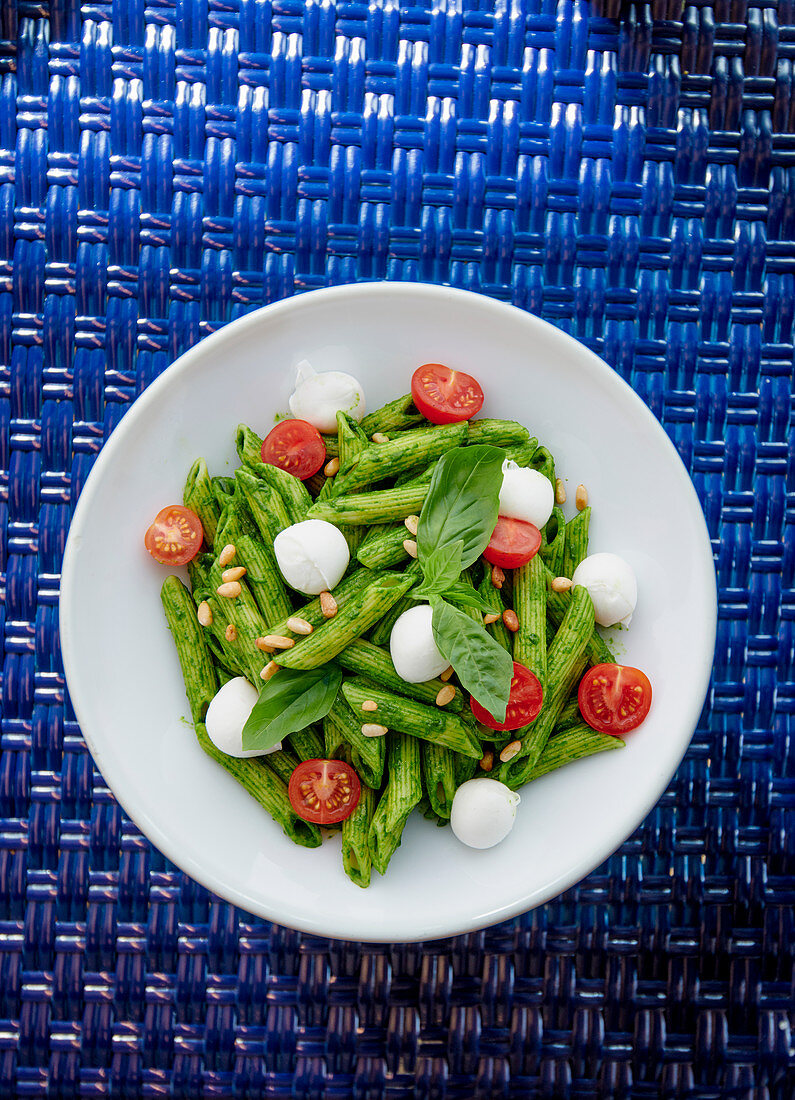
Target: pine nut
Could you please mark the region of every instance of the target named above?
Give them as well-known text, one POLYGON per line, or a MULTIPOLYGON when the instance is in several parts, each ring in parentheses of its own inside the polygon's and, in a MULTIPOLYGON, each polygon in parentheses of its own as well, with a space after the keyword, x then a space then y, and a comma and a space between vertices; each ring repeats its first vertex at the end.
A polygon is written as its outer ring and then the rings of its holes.
POLYGON ((413 514, 406 517, 404 521, 405 526, 411 535, 416 536, 418 531, 419 516, 413 514))
POLYGON ((491 583, 496 588, 501 589, 505 579, 505 574, 501 567, 493 565, 491 573, 491 583))
POLYGON ((299 616, 292 616, 287 619, 287 627, 295 633, 302 635, 308 635, 312 633, 314 628, 307 620, 299 616))
POLYGON ((416 559, 418 555, 418 550, 417 541, 407 539, 403 541, 403 546, 409 556, 416 559))
POLYGON ((453 674, 454 670, 452 664, 440 674, 440 679, 444 682, 449 681, 453 674))
POLYGON ((367 723, 361 726, 361 730, 362 734, 367 737, 381 737, 386 735, 388 731, 388 728, 382 725, 371 723, 367 723))
POLYGON ((518 631, 519 627, 519 621, 515 611, 508 609, 503 612, 502 619, 507 629, 512 632, 518 631))
POLYGON ((437 706, 443 707, 453 700, 456 694, 455 689, 452 685, 448 684, 441 688, 437 694, 435 701, 437 706))
POLYGON ((229 581, 221 584, 216 590, 218 595, 227 598, 235 598, 240 596, 242 589, 240 583, 237 581, 229 581))
POLYGON ((258 637, 255 643, 257 648, 261 651, 266 653, 270 653, 274 652, 274 647, 267 643, 264 637, 258 637))
POLYGON ((488 772, 492 770, 493 766, 493 752, 487 749, 483 756, 479 762, 479 765, 482 770, 488 772))
POLYGON ((567 591, 572 587, 572 581, 568 578, 564 576, 559 576, 552 579, 550 586, 552 591, 559 593, 567 591))
POLYGON ((261 640, 265 645, 277 649, 287 649, 292 648, 295 644, 295 640, 291 638, 282 635, 273 634, 264 636, 261 640))
POLYGON ((272 678, 279 670, 280 666, 274 661, 270 661, 260 672, 260 678, 266 682, 272 678))
POLYGON ((226 626, 225 632, 225 639, 229 642, 233 642, 237 640, 238 634, 237 630, 234 624, 231 623, 226 626))
POLYGON ((365 700, 361 705, 361 710, 368 712, 373 712, 377 710, 377 703, 372 700, 365 700))
POLYGON ((567 495, 564 483, 561 478, 556 478, 555 489, 555 501, 559 506, 565 503, 567 499, 567 495))
POLYGON ((575 502, 577 510, 580 511, 584 510, 588 503, 588 494, 585 485, 581 484, 577 486, 575 497, 575 502))
POLYGON ((389 442, 389 436, 381 432, 377 432, 372 435, 372 439, 373 443, 379 444, 383 444, 389 442))
POLYGON ((234 558, 237 550, 233 544, 226 544, 220 552, 218 559, 218 563, 220 567, 225 568, 234 558))
POLYGON ((222 580, 226 583, 240 580, 247 572, 246 568, 242 566, 237 566, 226 569, 222 574, 222 580))
POLYGON ((336 600, 329 591, 322 591, 319 596, 321 610, 325 619, 332 618, 337 614, 338 606, 336 600))
POLYGON ((521 750, 522 746, 521 741, 515 740, 504 747, 500 753, 500 759, 503 763, 507 762, 517 756, 521 750))
POLYGON ((484 614, 483 619, 484 625, 488 625, 497 621, 501 618, 501 613, 493 612, 484 614))
POLYGON ((334 457, 325 464, 324 473, 326 477, 333 477, 339 472, 340 466, 340 461, 339 457, 334 457))
POLYGON ((199 605, 197 611, 197 619, 201 626, 206 627, 212 626, 213 618, 213 613, 207 601, 202 601, 199 605))

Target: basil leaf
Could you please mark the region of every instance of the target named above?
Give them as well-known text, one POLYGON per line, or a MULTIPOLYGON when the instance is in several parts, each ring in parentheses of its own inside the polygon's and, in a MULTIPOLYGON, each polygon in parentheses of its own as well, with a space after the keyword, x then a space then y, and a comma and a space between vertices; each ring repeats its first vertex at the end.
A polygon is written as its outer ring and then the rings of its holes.
POLYGON ((435 642, 441 653, 452 665, 461 684, 497 721, 504 721, 513 673, 513 661, 509 653, 487 633, 484 627, 437 595, 430 601, 433 609, 432 625, 435 642))
POLYGON ((466 568, 474 562, 489 542, 498 518, 499 491, 502 483, 501 468, 505 455, 503 450, 485 445, 452 449, 440 459, 432 476, 430 488, 421 512, 417 534, 418 557, 423 567, 434 551, 449 547, 459 539, 462 543, 461 568, 466 568))
POLYGON ((283 668, 261 687, 259 697, 242 731, 243 749, 271 749, 290 733, 300 731, 326 715, 335 701, 342 679, 342 671, 336 664, 330 663, 315 669, 305 670, 283 668))
POLYGON ((441 593, 457 580, 461 572, 461 555, 463 547, 463 540, 459 539, 448 546, 440 547, 433 551, 422 565, 423 575, 423 583, 411 594, 414 599, 428 599, 430 595, 441 593))
POLYGON ((447 600, 459 607, 476 609, 484 614, 495 613, 501 613, 501 607, 491 604, 474 589, 469 585, 462 582, 455 582, 447 587, 441 594, 447 600))

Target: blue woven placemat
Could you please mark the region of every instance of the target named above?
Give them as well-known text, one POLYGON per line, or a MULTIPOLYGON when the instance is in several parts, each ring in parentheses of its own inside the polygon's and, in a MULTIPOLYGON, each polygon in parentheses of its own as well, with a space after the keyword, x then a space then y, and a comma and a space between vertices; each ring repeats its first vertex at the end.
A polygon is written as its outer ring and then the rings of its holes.
POLYGON ((4 626, 0 811, 0 1097, 223 1096, 286 1098, 698 1097, 791 1100, 793 1090, 794 814, 795 612, 791 412, 795 299, 795 7, 790 0, 635 4, 533 0, 338 3, 330 0, 7 1, 0 5, 0 512, 4 626), (89 758, 66 695, 57 634, 58 571, 72 508, 98 449, 139 392, 184 349, 233 317, 286 295, 337 282, 384 277, 453 283, 512 302, 557 324, 603 355, 660 417, 691 472, 706 512, 719 575, 720 618, 713 686, 690 752, 662 801, 615 857, 556 902, 504 925, 449 941, 390 947, 327 942, 258 921, 211 896, 166 862, 123 816, 89 758))

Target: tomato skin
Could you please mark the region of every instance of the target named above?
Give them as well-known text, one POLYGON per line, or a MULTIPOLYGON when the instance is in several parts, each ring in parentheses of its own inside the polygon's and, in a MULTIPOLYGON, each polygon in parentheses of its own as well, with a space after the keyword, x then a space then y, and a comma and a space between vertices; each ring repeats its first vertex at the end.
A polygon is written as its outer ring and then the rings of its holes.
POLYGON ((317 473, 324 464, 326 457, 325 445, 319 432, 313 425, 306 421, 298 419, 286 419, 279 422, 264 439, 261 449, 262 462, 273 465, 290 473, 301 480, 305 480, 317 473))
POLYGON ((412 376, 411 393, 415 405, 425 418, 437 425, 469 420, 479 412, 484 402, 483 392, 478 382, 471 375, 453 370, 441 364, 429 363, 418 368, 412 376))
POLYGON ((293 809, 303 820, 322 825, 337 823, 349 817, 358 804, 361 793, 361 784, 356 771, 345 762, 331 759, 312 759, 302 762, 293 770, 288 786, 288 795, 293 809))
POLYGON ((647 676, 637 668, 609 663, 592 666, 583 676, 578 689, 578 701, 581 713, 586 723, 599 732, 617 736, 635 729, 644 721, 650 709, 652 698, 652 688, 647 676), (622 707, 627 711, 621 715, 622 707))
POLYGON ((160 511, 145 533, 144 544, 151 556, 161 564, 172 566, 184 565, 195 558, 201 549, 204 534, 201 522, 195 512, 181 505, 170 505, 160 511))
POLYGON ((516 568, 527 563, 537 554, 541 544, 541 533, 534 524, 509 517, 500 516, 487 546, 482 555, 489 563, 505 568, 516 568))
POLYGON ((513 675, 510 694, 504 722, 499 722, 474 699, 470 697, 470 707, 475 718, 492 730, 499 731, 513 730, 529 724, 536 718, 543 704, 543 690, 540 682, 534 673, 518 662, 514 662, 513 675))

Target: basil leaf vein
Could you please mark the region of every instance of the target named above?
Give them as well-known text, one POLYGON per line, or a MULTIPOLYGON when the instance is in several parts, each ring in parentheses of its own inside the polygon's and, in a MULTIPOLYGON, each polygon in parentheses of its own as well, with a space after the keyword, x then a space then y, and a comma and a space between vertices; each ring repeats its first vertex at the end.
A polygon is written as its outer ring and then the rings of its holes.
POLYGON ((433 552, 450 546, 460 540, 462 544, 461 569, 466 568, 475 561, 489 542, 498 518, 499 492, 502 481, 501 467, 505 456, 502 449, 486 445, 454 448, 443 456, 437 465, 420 516, 417 535, 418 557, 423 568, 433 552))
POLYGON ((509 653, 490 636, 484 627, 438 595, 430 600, 433 609, 432 624, 434 639, 439 650, 453 667, 462 686, 498 721, 504 721, 513 672, 513 661, 509 653))
POLYGON ((492 605, 476 590, 464 583, 456 581, 445 588, 440 594, 449 601, 459 607, 472 608, 486 614, 503 612, 496 598, 492 605))
POLYGON ((284 668, 262 686, 258 699, 242 731, 243 749, 271 749, 291 733, 296 732, 325 717, 336 699, 342 680, 342 670, 332 662, 315 669, 303 670, 284 668))

